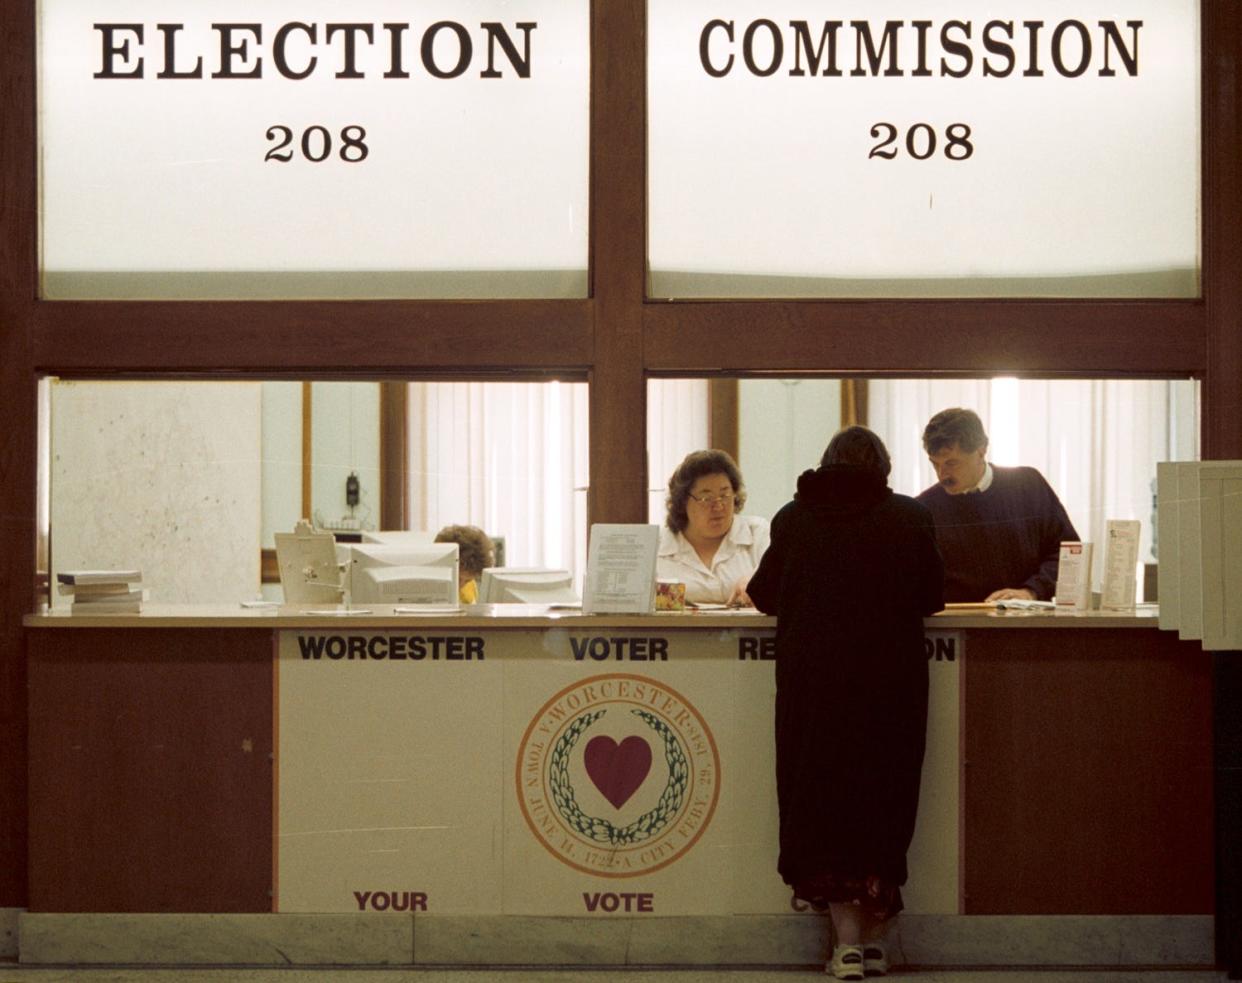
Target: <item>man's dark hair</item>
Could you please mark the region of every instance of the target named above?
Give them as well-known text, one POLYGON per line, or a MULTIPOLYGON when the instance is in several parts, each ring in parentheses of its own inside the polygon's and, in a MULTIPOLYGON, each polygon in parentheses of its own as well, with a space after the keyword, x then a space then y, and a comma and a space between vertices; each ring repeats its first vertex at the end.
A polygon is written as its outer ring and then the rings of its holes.
POLYGON ((891 470, 890 456, 882 440, 874 432, 863 426, 853 425, 838 431, 830 441, 821 459, 821 466, 844 465, 868 469, 887 477, 891 470))
POLYGON ((935 454, 948 447, 955 445, 961 450, 968 453, 987 448, 988 438, 980 418, 973 410, 962 408, 948 408, 934 415, 925 427, 922 438, 925 451, 930 455, 935 454))

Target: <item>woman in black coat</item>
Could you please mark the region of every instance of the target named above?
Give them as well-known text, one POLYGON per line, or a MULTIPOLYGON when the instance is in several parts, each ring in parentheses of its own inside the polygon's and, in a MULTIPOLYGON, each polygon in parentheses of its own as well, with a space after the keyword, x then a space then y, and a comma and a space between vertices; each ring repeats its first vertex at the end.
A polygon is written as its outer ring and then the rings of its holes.
POLYGON ((914 831, 926 730, 928 681, 922 618, 942 608, 943 570, 927 508, 887 487, 890 460, 882 441, 867 428, 854 426, 837 433, 825 451, 820 468, 799 477, 797 496, 772 519, 771 544, 747 589, 758 609, 777 616, 776 760, 780 826, 779 872, 798 897, 831 914, 837 941, 831 971, 844 980, 887 970, 882 939, 887 920, 902 909, 900 886, 907 881, 906 853, 914 831))

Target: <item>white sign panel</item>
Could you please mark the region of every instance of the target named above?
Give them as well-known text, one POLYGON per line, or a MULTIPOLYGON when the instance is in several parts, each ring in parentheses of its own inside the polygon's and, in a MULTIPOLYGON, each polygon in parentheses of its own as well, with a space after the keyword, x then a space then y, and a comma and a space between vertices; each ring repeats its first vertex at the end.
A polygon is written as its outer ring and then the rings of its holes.
POLYGON ((589 6, 586 0, 466 0, 418 6, 383 0, 345 6, 324 0, 251 4, 230 0, 201 4, 124 0, 44 0, 39 6, 42 261, 46 296, 584 296, 586 292, 589 68, 589 6))
POLYGON ((1139 520, 1108 520, 1106 526, 1106 539, 1105 566, 1103 575, 1101 609, 1106 610, 1125 610, 1134 608, 1137 594, 1137 560, 1141 527, 1139 520))
MULTIPOLYGON (((654 617, 646 628, 557 627, 542 631, 419 627, 382 632, 366 628, 280 633, 279 664, 277 910, 284 912, 388 912, 579 916, 780 914, 802 909, 776 871, 779 835, 774 762, 775 642, 771 629, 664 631, 654 617)), ((929 726, 917 831, 910 849, 906 909, 912 913, 958 912, 959 671, 962 633, 930 632, 926 641, 930 680, 929 726)))
POLYGON ((653 0, 649 5, 649 215, 651 279, 653 296, 1197 296, 1199 119, 1198 4, 1192 0, 1126 0, 1122 3, 916 3, 911 0, 833 6, 788 0, 758 6, 738 0, 653 0))

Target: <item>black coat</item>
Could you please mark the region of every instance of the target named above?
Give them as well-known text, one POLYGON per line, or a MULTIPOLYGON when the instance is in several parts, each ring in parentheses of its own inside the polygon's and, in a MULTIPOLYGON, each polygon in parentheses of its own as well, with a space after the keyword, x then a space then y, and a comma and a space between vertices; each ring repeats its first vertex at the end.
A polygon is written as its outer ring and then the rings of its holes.
POLYGON ((914 828, 926 731, 928 678, 922 618, 942 608, 943 570, 928 510, 907 496, 894 494, 877 473, 845 467, 827 467, 800 476, 797 495, 771 522, 771 544, 746 590, 760 610, 777 616, 776 707, 777 784, 780 813, 780 874, 792 885, 823 873, 865 877, 874 874, 897 886, 906 882, 906 854, 914 828))

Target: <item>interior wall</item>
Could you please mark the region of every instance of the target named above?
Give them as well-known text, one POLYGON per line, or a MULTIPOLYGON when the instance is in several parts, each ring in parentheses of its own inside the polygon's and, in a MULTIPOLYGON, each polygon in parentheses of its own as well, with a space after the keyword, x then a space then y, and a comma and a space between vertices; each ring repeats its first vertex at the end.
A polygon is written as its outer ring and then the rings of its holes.
MULTIPOLYGON (((253 598, 259 591, 261 396, 258 384, 235 382, 210 383, 61 381, 51 384, 51 574, 70 569, 140 569, 151 603, 200 603, 253 598)), ((53 590, 53 604, 70 603, 53 590)))
POLYGON ((302 462, 302 384, 298 382, 266 382, 261 384, 262 426, 262 547, 269 550, 275 547, 274 532, 292 531, 298 519, 302 517, 301 486, 302 462))
POLYGON ((329 528, 349 518, 358 519, 363 529, 377 529, 380 521, 379 384, 359 382, 317 382, 312 385, 312 516, 318 525, 329 528), (346 481, 351 474, 356 474, 359 482, 359 505, 352 510, 346 503, 346 481))
POLYGON ((745 379, 739 384, 739 462, 748 490, 747 513, 770 517, 792 498, 798 475, 817 466, 828 441, 840 427, 840 381, 833 379, 745 379))

